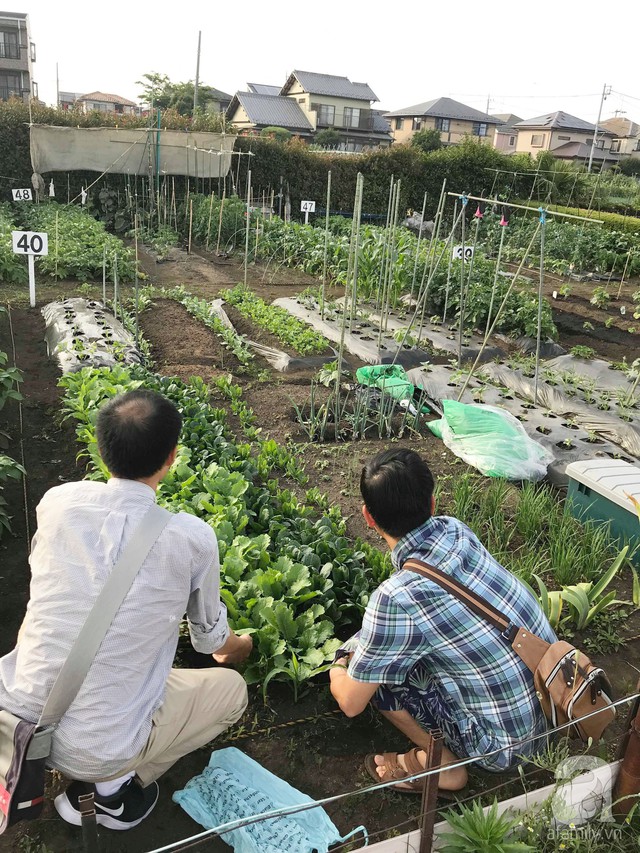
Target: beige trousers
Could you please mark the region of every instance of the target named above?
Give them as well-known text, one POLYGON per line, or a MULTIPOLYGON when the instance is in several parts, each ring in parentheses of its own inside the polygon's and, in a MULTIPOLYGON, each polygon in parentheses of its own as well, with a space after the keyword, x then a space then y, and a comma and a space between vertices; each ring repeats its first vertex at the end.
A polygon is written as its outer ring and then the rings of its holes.
POLYGON ((154 714, 151 731, 146 745, 119 773, 109 778, 116 778, 134 770, 143 787, 157 779, 182 757, 212 741, 241 717, 247 705, 247 689, 244 679, 234 670, 222 668, 207 668, 203 669, 172 669, 168 679, 164 702, 154 714))

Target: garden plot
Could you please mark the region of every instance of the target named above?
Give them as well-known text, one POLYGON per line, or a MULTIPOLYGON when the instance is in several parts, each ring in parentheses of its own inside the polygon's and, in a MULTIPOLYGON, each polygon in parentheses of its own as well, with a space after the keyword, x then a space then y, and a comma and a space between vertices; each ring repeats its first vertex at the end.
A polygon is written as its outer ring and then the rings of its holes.
MULTIPOLYGON (((565 468, 567 464, 574 461, 608 456, 631 462, 637 461, 621 453, 620 447, 609 440, 595 436, 593 432, 549 410, 517 398, 513 389, 509 388, 504 380, 510 373, 509 369, 501 367, 500 379, 501 385, 490 384, 475 376, 471 379, 461 397, 461 402, 472 404, 483 404, 501 407, 519 420, 530 438, 536 440, 553 455, 554 460, 549 467, 549 477, 556 483, 566 484, 565 468)), ((445 365, 431 365, 427 367, 413 369, 406 374, 413 384, 425 390, 428 397, 438 403, 445 399, 457 399, 465 380, 465 375, 445 365)), ((487 369, 494 369, 497 365, 488 365, 487 369)))
POLYGON ((73 372, 85 367, 109 367, 117 363, 142 364, 144 359, 132 336, 118 319, 99 302, 80 298, 71 298, 63 301, 49 303, 41 310, 46 324, 45 339, 49 356, 56 358, 63 373, 73 372))

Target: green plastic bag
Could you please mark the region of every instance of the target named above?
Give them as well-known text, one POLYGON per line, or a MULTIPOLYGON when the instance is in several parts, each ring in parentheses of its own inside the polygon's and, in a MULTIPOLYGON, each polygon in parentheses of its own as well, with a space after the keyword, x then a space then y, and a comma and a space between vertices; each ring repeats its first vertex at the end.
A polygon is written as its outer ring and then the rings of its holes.
POLYGON ((441 438, 446 446, 458 456, 487 476, 500 477, 512 480, 526 480, 537 481, 546 475, 547 466, 554 460, 552 454, 536 441, 529 437, 519 421, 506 410, 496 407, 474 404, 465 404, 450 400, 442 400, 443 418, 427 424, 432 433, 441 438))
POLYGON ((356 377, 359 383, 365 386, 375 387, 389 394, 398 400, 413 399, 414 385, 408 380, 405 370, 399 365, 374 365, 359 368, 356 372, 356 377))

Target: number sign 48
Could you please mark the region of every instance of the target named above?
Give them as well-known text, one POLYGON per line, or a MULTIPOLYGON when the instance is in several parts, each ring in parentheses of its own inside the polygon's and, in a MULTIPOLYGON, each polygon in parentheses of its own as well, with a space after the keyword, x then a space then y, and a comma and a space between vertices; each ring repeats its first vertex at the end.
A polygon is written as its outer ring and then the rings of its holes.
POLYGON ((28 188, 22 189, 12 189, 12 195, 13 201, 32 201, 33 199, 32 190, 28 188))
POLYGON ((48 255, 48 234, 43 232, 17 231, 12 231, 13 253, 24 255, 48 255))

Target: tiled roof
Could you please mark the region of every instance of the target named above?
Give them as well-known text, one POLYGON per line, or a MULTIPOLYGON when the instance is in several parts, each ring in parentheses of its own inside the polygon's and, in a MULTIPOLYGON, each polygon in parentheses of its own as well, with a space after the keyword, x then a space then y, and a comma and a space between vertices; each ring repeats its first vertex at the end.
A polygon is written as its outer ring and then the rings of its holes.
POLYGON ((500 126, 503 122, 499 119, 456 101, 447 97, 442 97, 433 100, 386 113, 386 117, 436 117, 486 123, 500 126))
POLYGON ((515 125, 516 124, 522 121, 522 119, 514 114, 494 114, 493 118, 494 117, 504 123, 499 127, 499 132, 507 132, 512 131, 515 125))
POLYGON ((371 110, 372 120, 372 131, 378 133, 392 134, 391 126, 384 116, 384 112, 377 110, 371 110))
MULTIPOLYGON (((553 148, 550 153, 555 157, 567 159, 573 159, 575 158, 588 160, 591 152, 591 145, 581 142, 568 142, 556 148, 553 148)), ((595 147, 593 151, 593 160, 613 160, 617 161, 619 157, 617 153, 612 154, 609 150, 605 150, 595 147)))
POLYGON ((562 111, 552 113, 536 117, 526 120, 518 122, 515 127, 521 129, 548 129, 571 130, 592 132, 595 131, 595 125, 562 111))
POLYGON ((238 103, 243 107, 252 124, 263 127, 272 126, 281 127, 295 131, 313 131, 312 126, 297 102, 291 98, 245 92, 236 92, 227 111, 227 116, 231 121, 238 103))
POLYGON ((117 95, 97 91, 86 94, 78 98, 79 101, 87 101, 107 103, 120 104, 135 107, 139 106, 136 103, 117 95))
POLYGON ((281 88, 280 86, 274 86, 265 84, 251 83, 247 83, 248 88, 250 92, 256 94, 276 96, 279 95, 281 88))
POLYGON ((281 95, 289 88, 293 78, 297 79, 305 91, 311 94, 345 98, 349 99, 370 101, 378 101, 377 96, 366 83, 352 83, 347 77, 294 70, 281 90, 281 95))
POLYGON ((621 117, 616 117, 602 121, 601 127, 609 131, 619 138, 626 137, 637 138, 640 134, 640 125, 628 119, 621 117))

